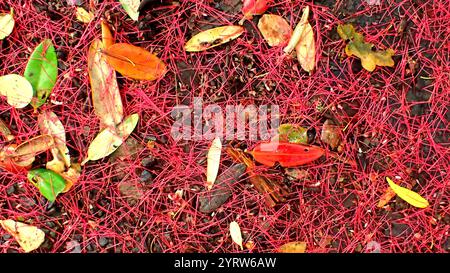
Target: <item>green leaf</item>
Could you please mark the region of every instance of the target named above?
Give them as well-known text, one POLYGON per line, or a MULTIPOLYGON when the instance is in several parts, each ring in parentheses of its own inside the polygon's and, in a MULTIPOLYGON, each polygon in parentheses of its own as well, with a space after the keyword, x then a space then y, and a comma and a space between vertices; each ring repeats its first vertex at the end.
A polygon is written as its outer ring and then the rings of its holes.
POLYGON ((30 82, 33 87, 34 93, 34 98, 31 104, 35 109, 44 104, 51 93, 57 79, 58 74, 57 57, 54 47, 51 40, 47 39, 40 43, 31 55, 25 70, 24 77, 30 82))
POLYGON ((279 136, 279 141, 286 141, 292 143, 307 144, 308 140, 307 131, 308 130, 304 128, 296 125, 288 124, 283 124, 278 127, 279 136))
POLYGON ((65 189, 66 183, 62 176, 50 170, 44 169, 37 169, 28 171, 28 179, 34 186, 38 188, 41 194, 51 202, 55 201, 57 195, 61 193, 65 189))

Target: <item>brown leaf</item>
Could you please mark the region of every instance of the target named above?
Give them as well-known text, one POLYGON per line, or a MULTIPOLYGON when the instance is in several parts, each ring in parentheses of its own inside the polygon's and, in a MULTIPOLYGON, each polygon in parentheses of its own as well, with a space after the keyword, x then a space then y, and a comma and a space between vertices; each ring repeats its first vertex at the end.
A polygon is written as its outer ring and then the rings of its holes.
POLYGON ((329 144, 332 149, 334 149, 338 147, 341 142, 342 138, 341 137, 341 133, 342 131, 340 127, 335 125, 331 120, 326 120, 323 125, 321 135, 321 140, 325 143, 329 144))
POLYGON ((53 137, 52 136, 47 134, 48 135, 41 135, 24 142, 16 147, 12 153, 12 157, 22 157, 35 156, 38 154, 48 150, 54 147, 55 146, 55 142, 53 137))
POLYGON ((290 242, 281 246, 278 250, 279 253, 305 253, 307 245, 306 242, 290 242))
POLYGON ((155 80, 161 78, 167 72, 166 65, 155 55, 140 47, 124 43, 117 43, 102 51, 108 63, 117 71, 126 77, 139 80, 155 80))
POLYGON ((123 120, 123 108, 115 72, 108 64, 101 53, 103 47, 103 43, 99 40, 95 40, 90 47, 88 57, 88 70, 90 79, 92 99, 93 104, 96 115, 99 117, 101 124, 101 128, 111 127, 113 128, 123 120))
POLYGON ((278 15, 270 14, 264 14, 260 19, 258 23, 258 27, 262 34, 264 38, 271 47, 276 46, 280 46, 286 44, 289 40, 292 33, 292 29, 289 24, 285 19, 278 15))
POLYGON ((77 183, 81 175, 81 165, 78 163, 73 163, 69 169, 65 172, 59 174, 64 178, 64 179, 66 182, 66 186, 62 192, 63 193, 68 192, 73 186, 73 185, 77 183))
POLYGON ((0 120, 0 134, 2 134, 6 139, 6 141, 10 141, 14 140, 15 137, 12 134, 6 123, 1 119, 0 120))

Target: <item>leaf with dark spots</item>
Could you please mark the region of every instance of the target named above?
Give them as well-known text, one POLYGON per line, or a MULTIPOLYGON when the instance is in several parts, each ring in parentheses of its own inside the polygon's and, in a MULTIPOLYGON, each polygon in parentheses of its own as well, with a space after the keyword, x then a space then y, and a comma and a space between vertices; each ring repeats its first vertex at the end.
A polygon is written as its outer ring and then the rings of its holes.
POLYGON ((244 173, 246 169, 246 165, 241 163, 242 164, 237 164, 229 168, 225 171, 218 177, 212 190, 205 192, 199 197, 199 211, 205 213, 210 213, 214 211, 222 205, 231 197, 232 193, 232 188, 244 173))

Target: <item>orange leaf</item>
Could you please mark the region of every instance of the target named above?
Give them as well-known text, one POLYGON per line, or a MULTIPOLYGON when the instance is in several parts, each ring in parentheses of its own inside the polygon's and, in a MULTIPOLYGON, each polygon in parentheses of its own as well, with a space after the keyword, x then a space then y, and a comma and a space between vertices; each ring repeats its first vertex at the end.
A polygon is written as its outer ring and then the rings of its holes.
POLYGON ((384 207, 392 198, 396 196, 396 194, 393 190, 392 188, 388 187, 385 192, 380 198, 379 203, 378 201, 377 207, 380 208, 384 207))
POLYGON ((161 78, 166 72, 166 65, 155 55, 140 47, 124 43, 119 43, 111 46, 103 51, 107 61, 113 68, 124 76, 127 77, 139 80, 155 80, 161 78))
POLYGON ((113 45, 114 43, 114 39, 110 30, 107 23, 104 21, 102 21, 101 24, 102 35, 102 39, 103 47, 106 49, 113 45))
POLYGON ((258 27, 262 34, 264 38, 271 47, 286 44, 289 40, 292 33, 292 30, 289 24, 285 19, 278 15, 270 14, 264 14, 261 18, 258 23, 258 27))
POLYGON ((279 253, 305 253, 306 249, 306 242, 290 242, 281 246, 278 250, 279 253))

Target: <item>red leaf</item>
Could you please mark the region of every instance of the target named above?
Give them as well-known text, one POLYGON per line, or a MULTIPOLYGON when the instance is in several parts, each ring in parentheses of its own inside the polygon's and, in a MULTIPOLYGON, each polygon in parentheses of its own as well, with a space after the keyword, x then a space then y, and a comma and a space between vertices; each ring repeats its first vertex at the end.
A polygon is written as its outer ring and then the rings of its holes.
POLYGON ((264 13, 268 8, 268 5, 271 0, 243 0, 243 2, 242 11, 244 15, 243 19, 239 22, 239 24, 243 24, 244 20, 251 19, 253 18, 253 15, 260 15, 264 13))
POLYGON ((252 152, 251 152, 256 161, 260 163, 271 167, 275 165, 276 162, 279 162, 281 166, 286 167, 290 167, 302 165, 306 164, 315 160, 319 158, 324 154, 324 150, 319 147, 300 144, 277 142, 266 142, 264 143, 260 143, 256 145, 252 152))

